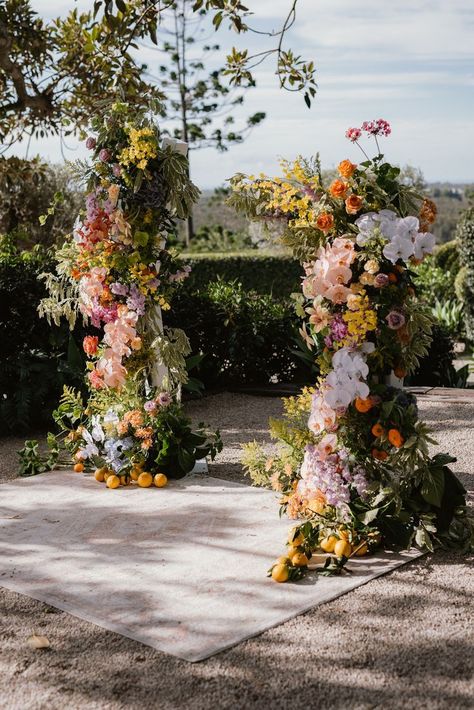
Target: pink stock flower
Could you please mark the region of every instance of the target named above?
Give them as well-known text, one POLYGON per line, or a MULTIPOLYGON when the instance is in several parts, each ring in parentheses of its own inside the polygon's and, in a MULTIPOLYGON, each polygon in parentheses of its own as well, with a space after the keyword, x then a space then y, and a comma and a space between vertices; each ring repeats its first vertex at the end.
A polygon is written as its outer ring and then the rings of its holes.
POLYGON ((88 378, 91 385, 94 389, 100 389, 104 388, 105 385, 101 375, 101 374, 95 369, 88 373, 88 378))
POLYGON ((355 142, 361 137, 362 133, 360 129, 358 128, 353 127, 348 129, 347 129, 345 133, 345 137, 352 142, 355 142))

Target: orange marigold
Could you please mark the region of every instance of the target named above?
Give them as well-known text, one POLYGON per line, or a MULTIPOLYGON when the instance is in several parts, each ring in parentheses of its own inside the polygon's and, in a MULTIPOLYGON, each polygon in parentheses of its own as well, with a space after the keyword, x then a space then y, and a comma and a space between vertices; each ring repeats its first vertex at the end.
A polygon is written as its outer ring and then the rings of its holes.
POLYGON ((354 403, 356 410, 361 413, 366 413, 370 411, 373 407, 373 403, 370 397, 365 399, 357 397, 354 403))
POLYGON ((373 435, 373 436, 377 437, 377 438, 382 436, 385 432, 384 428, 383 427, 380 423, 375 423, 372 427, 371 431, 373 435))
POLYGON ((390 429, 388 433, 388 439, 391 444, 397 448, 401 447, 404 443, 404 439, 400 433, 397 429, 390 429))

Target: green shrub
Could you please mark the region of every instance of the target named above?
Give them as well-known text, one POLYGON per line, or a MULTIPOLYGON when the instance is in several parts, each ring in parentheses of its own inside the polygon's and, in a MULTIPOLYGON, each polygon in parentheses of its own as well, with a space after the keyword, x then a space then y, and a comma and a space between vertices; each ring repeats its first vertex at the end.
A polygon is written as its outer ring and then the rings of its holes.
POLYGON ((467 267, 463 266, 458 272, 455 280, 454 287, 456 297, 460 303, 464 305, 464 301, 466 300, 467 296, 467 287, 466 283, 467 279, 467 267))
POLYGON ((442 302, 452 298, 454 286, 454 279, 453 275, 449 270, 445 270, 435 264, 433 258, 428 258, 412 269, 415 274, 415 280, 418 296, 431 305, 436 299, 442 302))
POLYGON ((474 340, 474 207, 470 207, 463 214, 458 224, 456 235, 459 247, 461 262, 466 269, 464 285, 462 289, 466 335, 472 343, 474 340))
POLYGON ((220 225, 201 226, 198 230, 197 230, 192 239, 187 251, 192 254, 217 252, 221 253, 234 252, 256 249, 248 233, 244 232, 235 232, 220 225))
POLYGON ((66 324, 60 327, 50 327, 38 317, 37 308, 40 299, 46 295, 43 284, 36 278, 40 272, 53 268, 46 251, 19 252, 12 239, 2 237, 0 241, 0 341, 2 366, 0 370, 0 433, 22 432, 51 423, 51 413, 56 405, 64 384, 83 385, 84 360, 81 345, 84 332, 79 327, 71 334, 66 324))
POLYGON ((411 376, 406 380, 406 384, 410 386, 417 385, 421 386, 444 387, 466 387, 468 372, 467 366, 461 371, 457 371, 453 365, 454 353, 454 342, 448 330, 442 325, 434 325, 432 333, 432 341, 427 355, 420 360, 420 365, 416 374, 411 376))
POLYGON ((460 268, 460 261, 457 240, 454 239, 436 247, 433 257, 434 264, 441 269, 448 271, 455 277, 460 268))
POLYGON ((219 278, 228 282, 236 279, 241 284, 244 291, 254 291, 261 294, 272 294, 276 299, 288 297, 291 293, 299 291, 301 286, 302 267, 299 262, 289 255, 269 254, 259 250, 254 250, 249 252, 236 253, 194 254, 182 254, 181 258, 191 266, 192 270, 190 277, 186 282, 185 289, 188 294, 204 289, 212 282, 219 278))
POLYGON ((289 300, 277 301, 269 295, 245 290, 241 283, 216 280, 196 292, 181 290, 174 299, 171 311, 165 314, 166 324, 183 328, 189 337, 193 353, 205 355, 196 370, 196 376, 209 388, 222 388, 243 385, 266 385, 273 382, 309 381, 310 370, 297 354, 292 351, 292 337, 297 334, 300 323, 289 300))

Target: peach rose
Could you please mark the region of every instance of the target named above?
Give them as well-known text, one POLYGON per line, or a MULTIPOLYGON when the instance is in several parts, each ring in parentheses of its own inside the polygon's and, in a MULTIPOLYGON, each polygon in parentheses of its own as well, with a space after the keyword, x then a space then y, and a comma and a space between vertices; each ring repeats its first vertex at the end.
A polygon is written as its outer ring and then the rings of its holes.
POLYGON ((356 169, 357 165, 352 163, 350 160, 346 159, 341 162, 338 166, 338 171, 341 176, 347 179, 351 177, 356 169))
POLYGON ((362 206, 363 202, 363 198, 355 194, 351 194, 345 201, 346 212, 349 214, 357 214, 360 210, 362 206))
POLYGON ((334 219, 333 215, 329 213, 323 212, 318 217, 316 221, 316 225, 325 235, 333 228, 334 224, 334 219))
POLYGON ((345 198, 347 191, 348 187, 346 183, 340 180, 336 179, 330 184, 329 191, 332 197, 341 199, 345 198))

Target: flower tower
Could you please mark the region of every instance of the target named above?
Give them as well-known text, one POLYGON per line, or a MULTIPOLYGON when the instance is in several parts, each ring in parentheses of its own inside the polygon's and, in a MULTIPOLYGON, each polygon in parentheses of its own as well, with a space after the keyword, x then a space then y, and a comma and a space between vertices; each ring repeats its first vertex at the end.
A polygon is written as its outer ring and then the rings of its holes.
POLYGON ((390 135, 389 123, 381 119, 347 131, 346 137, 362 149, 365 158, 359 165, 345 158, 338 166, 336 176, 326 185, 317 160, 283 163, 283 177, 254 179, 238 173, 232 180, 231 203, 254 219, 282 222, 283 241, 303 263, 302 293, 295 295, 297 311, 305 319, 300 336, 313 354, 319 376, 315 387, 305 389, 300 396, 285 400, 285 419, 271 422, 272 435, 280 442, 278 455, 268 460, 256 443, 245 446, 244 463, 255 482, 271 485, 280 495, 281 508, 298 523, 291 529, 286 552, 268 572, 277 582, 301 577, 315 551, 330 553, 319 572, 338 573, 351 557, 366 554, 380 546, 409 547, 413 544, 430 549, 439 542, 466 540, 470 529, 462 486, 447 465, 455 459, 441 453, 431 458, 427 446, 433 442, 424 423, 419 420, 415 396, 400 387, 404 377, 415 370, 430 341, 431 315, 417 295, 416 282, 410 267, 432 253, 435 241, 429 230, 436 216, 436 206, 399 180, 400 170, 383 159, 377 139, 390 135), (364 133, 376 143, 377 155, 370 159, 359 141, 364 133))
POLYGON ((168 234, 174 229, 176 218, 185 219, 199 192, 190 180, 185 145, 161 137, 158 127, 145 115, 131 115, 127 105, 116 102, 106 114, 92 120, 93 134, 85 141, 93 161, 78 164, 77 172, 87 186, 85 210, 77 219, 73 233, 56 253, 56 274, 45 278, 51 295, 41 303, 40 313, 57 322, 62 315, 67 317, 71 326, 80 315, 92 331, 84 339, 83 348, 87 358, 87 401, 81 394, 66 388, 55 418, 60 428, 59 439, 74 456, 76 472, 93 467, 97 479, 114 488, 137 481, 143 488, 155 484, 160 488, 168 477, 181 477, 192 469, 197 458, 215 454, 221 447, 219 435, 202 428, 193 432, 180 404, 180 388, 187 380, 185 357, 191 352, 184 331, 163 327, 161 312, 169 309, 174 291, 190 272, 166 246, 168 234))

